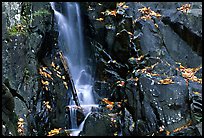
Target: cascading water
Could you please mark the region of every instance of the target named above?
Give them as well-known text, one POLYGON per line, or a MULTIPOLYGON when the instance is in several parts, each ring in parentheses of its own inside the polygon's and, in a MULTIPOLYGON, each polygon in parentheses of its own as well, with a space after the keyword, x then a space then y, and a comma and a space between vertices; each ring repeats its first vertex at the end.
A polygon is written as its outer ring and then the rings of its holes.
MULTIPOLYGON (((56 10, 55 6, 55 2, 51 2, 52 9, 54 10, 55 17, 57 21, 58 24, 59 38, 58 44, 64 55, 68 63, 72 77, 77 93, 81 107, 84 108, 84 114, 86 115, 89 113, 92 106, 96 106, 94 100, 92 92, 92 87, 93 79, 88 68, 86 55, 84 51, 84 43, 82 29, 82 25, 80 13, 80 9, 78 3, 74 2, 64 2, 62 5, 62 11, 60 12, 56 10)), ((71 128, 69 129, 78 129, 76 115, 76 108, 71 108, 75 106, 75 103, 72 99, 69 104, 70 108, 70 112, 71 128)))

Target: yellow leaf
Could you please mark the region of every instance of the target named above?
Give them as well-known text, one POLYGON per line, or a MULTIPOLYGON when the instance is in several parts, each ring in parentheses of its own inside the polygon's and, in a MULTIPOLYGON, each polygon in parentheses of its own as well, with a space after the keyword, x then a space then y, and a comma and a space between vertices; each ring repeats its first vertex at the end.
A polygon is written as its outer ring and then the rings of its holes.
POLYGON ((51 64, 51 66, 55 68, 55 65, 53 61, 51 64))
POLYGON ((48 91, 48 87, 45 87, 46 91, 48 91))
POLYGON ((52 80, 53 80, 53 79, 50 74, 47 74, 47 77, 52 80))
POLYGON ((166 131, 166 135, 169 136, 170 135, 170 131, 166 131))
POLYGON ((105 19, 101 18, 97 18, 96 20, 101 22, 102 21, 105 19))
POLYGON ((158 28, 158 24, 154 24, 156 28, 158 28))
POLYGON ((60 68, 59 65, 54 69, 58 70, 60 68))
POLYGON ((63 80, 65 80, 65 76, 61 76, 63 80))
POLYGON ((125 5, 122 7, 125 9, 129 8, 129 6, 125 5))
POLYGON ((24 119, 23 118, 19 118, 18 121, 20 122, 24 122, 24 119))
POLYGON ((129 35, 133 35, 133 33, 129 32, 128 33, 129 35))
POLYGON ((197 92, 193 92, 194 94, 199 95, 201 93, 197 92))
POLYGON ((44 85, 49 85, 49 83, 50 82, 46 81, 41 80, 41 83, 44 85))
POLYGON ((137 61, 142 61, 140 60, 144 59, 144 55, 139 56, 141 57, 136 58, 137 61))
POLYGON ((55 74, 60 78, 62 77, 58 74, 55 74))
POLYGON ((113 109, 113 105, 108 105, 110 104, 106 105, 106 109, 107 107, 110 111, 111 110, 113 109))
POLYGON ((59 133, 62 128, 56 129, 57 128, 54 129, 47 133, 49 134, 46 136, 52 136, 58 134, 59 134, 59 133))
POLYGON ((125 4, 125 2, 124 2, 117 3, 118 6, 121 7, 125 4))

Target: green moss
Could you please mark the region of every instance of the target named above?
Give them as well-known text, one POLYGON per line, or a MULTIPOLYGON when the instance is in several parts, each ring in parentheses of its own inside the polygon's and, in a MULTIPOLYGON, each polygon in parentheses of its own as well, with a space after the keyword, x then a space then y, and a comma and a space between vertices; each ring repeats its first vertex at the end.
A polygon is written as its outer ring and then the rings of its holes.
POLYGON ((39 16, 43 16, 51 14, 48 10, 44 9, 40 9, 40 10, 34 12, 33 15, 34 17, 39 16))
MULTIPOLYGON (((32 16, 28 15, 24 15, 22 16, 21 17, 21 22, 20 24, 16 24, 8 28, 7 29, 8 33, 10 36, 23 35, 28 35, 28 34, 29 30, 28 32, 29 26, 28 28, 29 24, 31 24, 33 21, 34 20, 29 18, 32 16)), ((33 17, 41 17, 51 14, 48 10, 44 9, 39 9, 41 10, 36 11, 33 13, 33 17)))

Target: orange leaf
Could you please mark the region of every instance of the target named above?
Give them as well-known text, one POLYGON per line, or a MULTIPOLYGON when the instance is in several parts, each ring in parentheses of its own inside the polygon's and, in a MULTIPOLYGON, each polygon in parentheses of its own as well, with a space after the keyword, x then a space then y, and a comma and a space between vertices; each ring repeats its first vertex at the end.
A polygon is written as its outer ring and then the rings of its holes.
POLYGON ((121 7, 125 4, 125 2, 122 2, 118 3, 118 6, 121 7))
POLYGON ((110 101, 109 102, 108 98, 103 98, 102 101, 109 105, 113 105, 115 103, 110 101))
POLYGON ((175 83, 169 78, 165 78, 167 79, 159 80, 160 84, 170 84, 175 83))
POLYGON ((169 136, 170 135, 170 131, 166 131, 166 135, 169 136))
POLYGON ((116 12, 117 14, 116 10, 114 10, 110 12, 110 15, 112 15, 116 16, 116 12))

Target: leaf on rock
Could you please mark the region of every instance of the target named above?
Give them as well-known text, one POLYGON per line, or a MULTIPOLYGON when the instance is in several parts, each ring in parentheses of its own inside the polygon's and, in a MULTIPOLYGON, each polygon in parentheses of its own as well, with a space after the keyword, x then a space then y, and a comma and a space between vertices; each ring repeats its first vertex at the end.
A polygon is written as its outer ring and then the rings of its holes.
POLYGON ((170 131, 166 131, 166 135, 169 136, 170 135, 170 131))
POLYGON ((44 85, 49 85, 49 82, 47 81, 41 80, 41 83, 44 85))
POLYGON ((177 132, 182 130, 186 128, 188 128, 188 125, 189 127, 192 123, 191 119, 186 125, 180 127, 173 130, 173 132, 177 132))
POLYGON ((194 94, 199 95, 201 94, 198 92, 193 92, 194 94))
POLYGON ((97 18, 96 20, 101 22, 105 19, 102 18, 97 18))
POLYGON ((126 32, 130 35, 133 36, 133 33, 129 32, 126 32))
POLYGON ((126 3, 124 2, 121 2, 117 3, 117 6, 121 7, 126 3))
POLYGON ((143 14, 143 16, 138 19, 151 20, 152 18, 152 16, 154 16, 158 18, 161 17, 161 14, 155 12, 150 9, 150 7, 144 7, 140 9, 137 10, 143 14))
POLYGON ((182 12, 185 13, 186 13, 190 10, 191 6, 190 4, 185 4, 181 6, 182 7, 177 8, 177 10, 182 12))
POLYGON ((62 128, 58 128, 57 130, 56 128, 54 129, 47 133, 49 134, 46 136, 53 136, 59 134, 59 133, 62 128))
POLYGON ((123 81, 117 81, 116 84, 117 82, 117 86, 121 86, 121 87, 125 85, 125 82, 123 81))
POLYGON ((160 80, 159 81, 160 84, 170 84, 175 83, 171 80, 173 79, 167 78, 166 79, 160 80))
POLYGON ((109 102, 108 98, 103 98, 102 101, 107 104, 109 105, 113 105, 115 103, 110 101, 109 102))

